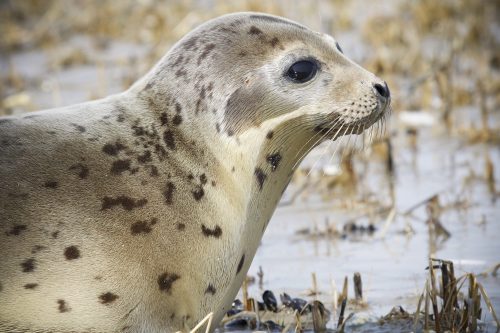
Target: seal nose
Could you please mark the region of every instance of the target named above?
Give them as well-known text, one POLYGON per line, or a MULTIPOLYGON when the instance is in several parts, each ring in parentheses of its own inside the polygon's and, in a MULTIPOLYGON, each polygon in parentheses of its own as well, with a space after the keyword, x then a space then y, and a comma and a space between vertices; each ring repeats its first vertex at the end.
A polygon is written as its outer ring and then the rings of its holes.
POLYGON ((385 99, 388 99, 390 96, 390 91, 385 81, 384 80, 383 85, 379 83, 376 83, 373 85, 375 90, 377 94, 385 99))

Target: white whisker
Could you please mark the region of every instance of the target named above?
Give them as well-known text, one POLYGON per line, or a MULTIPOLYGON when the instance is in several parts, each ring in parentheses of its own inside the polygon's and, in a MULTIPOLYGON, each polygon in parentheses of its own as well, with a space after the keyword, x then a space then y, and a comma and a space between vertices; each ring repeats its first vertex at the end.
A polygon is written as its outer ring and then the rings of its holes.
POLYGON ((339 165, 341 165, 344 157, 345 156, 345 152, 350 150, 350 146, 349 145, 352 135, 354 128, 355 127, 353 127, 348 135, 348 140, 345 147, 344 148, 341 155, 339 165))
MULTIPOLYGON (((318 162, 320 161, 324 154, 322 154, 316 161, 312 166, 307 175, 308 177, 312 171, 315 167, 318 162)), ((333 137, 333 139, 336 137, 340 131, 344 126, 346 124, 342 124, 340 128, 338 130, 333 137)), ((329 145, 330 146, 333 142, 333 140, 332 141, 329 145)), ((342 142, 342 137, 341 140, 342 142)))
POLYGON ((337 143, 337 146, 335 150, 329 160, 327 165, 331 164, 339 148, 342 144, 346 133, 349 127, 347 127, 343 134, 341 139, 339 143, 337 143))
MULTIPOLYGON (((334 129, 336 125, 339 121, 338 117, 337 119, 326 125, 330 127, 327 132, 323 135, 307 149, 305 153, 298 159, 297 160, 292 168, 293 171, 295 168, 310 151, 321 141, 334 129)), ((307 142, 310 142, 311 138, 310 140, 307 142)))

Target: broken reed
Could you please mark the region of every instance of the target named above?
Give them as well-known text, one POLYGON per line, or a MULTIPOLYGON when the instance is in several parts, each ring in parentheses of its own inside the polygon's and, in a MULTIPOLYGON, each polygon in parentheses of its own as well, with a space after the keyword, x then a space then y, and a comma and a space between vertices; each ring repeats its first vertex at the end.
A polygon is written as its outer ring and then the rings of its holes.
POLYGON ((422 294, 420 297, 415 315, 414 330, 422 319, 423 314, 423 322, 424 330, 432 329, 439 333, 448 331, 455 332, 475 332, 478 327, 478 322, 481 318, 482 313, 481 302, 481 294, 498 328, 500 324, 490 300, 481 284, 477 282, 475 274, 470 273, 466 274, 458 278, 455 277, 453 262, 444 260, 431 258, 429 261, 429 276, 422 294), (468 291, 467 295, 463 295, 459 292, 468 280, 468 291), (423 312, 421 312, 422 301, 425 301, 423 312), (437 271, 441 273, 440 280, 437 275, 437 271), (431 314, 430 306, 433 309, 431 314))

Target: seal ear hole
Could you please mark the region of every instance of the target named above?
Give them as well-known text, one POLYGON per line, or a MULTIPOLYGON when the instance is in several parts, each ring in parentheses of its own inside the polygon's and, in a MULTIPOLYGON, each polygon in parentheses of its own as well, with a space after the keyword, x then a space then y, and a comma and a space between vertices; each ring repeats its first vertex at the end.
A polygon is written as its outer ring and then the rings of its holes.
POLYGON ((337 41, 335 44, 338 51, 343 54, 344 53, 342 49, 338 43, 337 41))
POLYGON ((298 83, 304 83, 311 80, 316 74, 318 70, 318 66, 316 61, 312 60, 300 60, 291 65, 285 74, 285 76, 292 80, 293 82, 298 83))

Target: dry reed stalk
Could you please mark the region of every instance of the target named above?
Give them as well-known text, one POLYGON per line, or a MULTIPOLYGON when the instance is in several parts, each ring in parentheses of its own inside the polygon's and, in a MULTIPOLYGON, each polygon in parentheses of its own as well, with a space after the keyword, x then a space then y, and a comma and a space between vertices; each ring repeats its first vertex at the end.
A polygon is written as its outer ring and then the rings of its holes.
POLYGON ((422 303, 425 299, 423 325, 424 330, 434 329, 437 332, 475 332, 479 327, 478 319, 480 321, 482 313, 481 302, 481 295, 498 328, 500 328, 500 323, 496 314, 483 286, 478 282, 474 274, 468 273, 456 279, 452 261, 431 258, 429 261, 429 276, 426 282, 424 290, 419 299, 414 321, 414 329, 416 330, 420 318, 422 303), (468 281, 468 291, 465 297, 460 291, 464 286, 468 281), (440 268, 441 276, 437 279, 435 268, 440 268), (442 302, 438 302, 437 296, 441 296, 442 302), (433 313, 431 314, 429 308, 431 305, 433 313), (460 303, 459 298, 464 298, 460 303))
POLYGON ((263 279, 264 273, 261 266, 259 266, 259 271, 257 272, 258 280, 259 289, 262 290, 263 288, 263 279))
POLYGON ((248 282, 246 276, 245 278, 242 285, 242 301, 244 308, 244 310, 249 310, 247 304, 248 306, 248 282))
POLYGON ((361 302, 363 299, 362 282, 361 275, 359 272, 355 272, 357 273, 354 273, 353 280, 354 285, 355 299, 356 301, 361 302))
POLYGON ((313 326, 314 332, 326 332, 326 325, 328 318, 324 307, 322 303, 316 300, 314 300, 312 304, 312 314, 313 326))
POLYGON ((343 298, 341 302, 341 306, 337 327, 340 331, 341 333, 343 330, 344 322, 344 318, 345 310, 347 303, 347 298, 343 298))
POLYGON ((301 317, 300 313, 296 310, 294 314, 295 316, 296 321, 296 325, 295 332, 302 332, 303 330, 301 321, 301 317))
POLYGON ((312 274, 312 290, 311 294, 316 298, 316 297, 318 294, 317 281, 316 274, 314 271, 312 274))
POLYGON ((488 187, 488 189, 491 195, 495 196, 496 194, 495 179, 494 171, 494 167, 493 163, 489 154, 486 154, 485 169, 485 176, 488 187))

